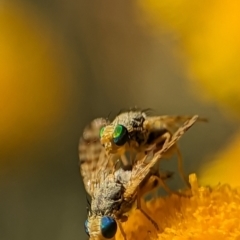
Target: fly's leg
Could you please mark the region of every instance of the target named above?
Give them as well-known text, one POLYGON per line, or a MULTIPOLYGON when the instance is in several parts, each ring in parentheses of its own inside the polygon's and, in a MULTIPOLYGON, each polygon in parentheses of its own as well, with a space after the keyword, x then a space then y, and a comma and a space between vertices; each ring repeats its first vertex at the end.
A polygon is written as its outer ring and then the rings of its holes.
MULTIPOLYGON (((184 173, 183 166, 183 162, 181 153, 176 143, 172 146, 174 147, 174 152, 176 148, 176 150, 178 159, 178 168, 180 175, 183 180, 187 185, 189 188, 191 187, 189 183, 188 179, 184 173)), ((175 191, 173 191, 169 188, 161 177, 159 179, 159 183, 168 194, 176 194, 180 196, 185 196, 185 195, 175 191)), ((170 133, 168 133, 168 132, 164 134, 165 140, 163 147, 164 147, 165 144, 169 144, 167 143, 170 142, 171 138, 172 137, 170 133)))
POLYGON ((174 194, 175 192, 171 190, 161 178, 159 178, 158 181, 159 185, 169 194, 174 194))
POLYGON ((137 198, 137 209, 139 209, 144 216, 153 224, 155 228, 159 231, 159 228, 157 223, 141 208, 141 199, 140 188, 138 185, 137 198))
POLYGON ((126 158, 125 154, 122 154, 120 157, 124 167, 127 167, 129 164, 127 157, 126 158))
POLYGON ((148 192, 153 192, 153 191, 158 189, 158 187, 162 187, 168 194, 175 194, 181 196, 182 196, 182 194, 171 190, 167 185, 165 182, 171 175, 169 177, 168 175, 164 176, 161 174, 160 173, 160 177, 155 176, 151 176, 149 180, 148 181, 147 185, 148 185, 148 191, 145 186, 141 190, 141 195, 143 195, 148 192), (151 187, 149 187, 149 182, 151 182, 151 187))
POLYGON ((117 165, 116 164, 120 164, 121 165, 125 168, 125 167, 129 166, 129 162, 127 158, 124 153, 122 154, 112 154, 111 157, 111 161, 115 163, 115 167, 115 169, 117 165))
MULTIPOLYGON (((158 170, 159 177, 156 179, 158 180, 157 184, 161 186, 168 194, 172 194, 174 193, 166 184, 164 180, 165 180, 163 176, 161 178, 161 175, 159 171, 158 170)), ((169 144, 168 143, 171 139, 171 134, 168 132, 164 134, 165 141, 163 146, 163 148, 165 144, 169 144)), ((157 167, 159 164, 158 162, 157 167)))
POLYGON ((120 231, 124 239, 125 240, 127 240, 126 234, 123 229, 122 224, 120 221, 117 221, 120 231))
POLYGON ((157 190, 160 186, 161 187, 170 195, 173 194, 177 195, 181 197, 188 197, 190 196, 170 189, 165 182, 167 180, 172 177, 173 173, 168 172, 170 173, 159 173, 159 176, 153 175, 149 178, 147 182, 144 186, 140 188, 139 193, 140 198, 146 194, 149 193, 155 195, 156 194, 158 196, 157 190), (154 194, 154 191, 156 193, 154 194))
MULTIPOLYGON (((173 147, 173 151, 176 151, 177 155, 178 163, 178 170, 180 175, 182 179, 186 184, 189 187, 187 188, 191 188, 191 187, 189 183, 188 179, 185 174, 184 172, 183 165, 183 160, 181 152, 176 143, 175 145, 174 143, 173 147)), ((171 139, 171 135, 168 133, 163 134, 165 135, 165 139, 166 139, 164 143, 165 144, 167 144, 171 139)))
POLYGON ((159 186, 159 177, 154 175, 152 175, 144 185, 139 189, 138 188, 138 192, 139 198, 141 198, 145 195, 149 193, 154 194, 152 193, 156 192, 159 186))
POLYGON ((169 194, 171 195, 172 194, 179 195, 177 196, 183 197, 187 197, 189 196, 182 193, 171 190, 167 185, 163 179, 159 178, 158 181, 160 182, 158 182, 161 187, 169 194))
POLYGON ((177 157, 178 159, 178 170, 182 179, 186 184, 189 187, 187 188, 191 188, 191 186, 188 180, 188 179, 185 174, 183 168, 183 160, 182 155, 180 151, 180 150, 176 144, 177 157))

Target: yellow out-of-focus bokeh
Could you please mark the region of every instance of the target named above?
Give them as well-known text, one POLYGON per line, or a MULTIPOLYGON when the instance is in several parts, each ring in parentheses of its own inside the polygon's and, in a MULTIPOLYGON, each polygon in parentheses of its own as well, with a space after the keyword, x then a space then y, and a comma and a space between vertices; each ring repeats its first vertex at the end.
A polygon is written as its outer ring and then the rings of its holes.
MULTIPOLYGON (((145 19, 151 32, 156 34, 160 31, 167 33, 173 33, 176 37, 176 54, 180 54, 185 61, 183 67, 188 75, 188 79, 191 81, 194 94, 204 100, 216 103, 226 117, 238 121, 240 116, 240 71, 238 57, 240 54, 240 33, 239 29, 240 23, 240 2, 223 0, 217 1, 192 1, 188 0, 170 1, 160 1, 156 0, 144 1, 139 0, 138 3, 141 10, 144 14, 145 19)), ((207 160, 213 159, 213 163, 203 165, 201 175, 205 183, 211 184, 217 181, 231 183, 238 186, 240 178, 235 169, 240 169, 239 152, 240 145, 239 138, 239 133, 235 132, 237 140, 227 139, 220 152, 216 156, 212 155, 207 160)), ((209 134, 215 134, 214 132, 209 134)))
POLYGON ((155 29, 159 28, 164 29, 169 32, 174 31, 178 36, 179 46, 186 56, 188 70, 191 75, 192 80, 196 81, 198 85, 202 86, 202 90, 195 93, 205 97, 207 95, 236 112, 240 114, 239 110, 240 96, 240 87, 239 83, 240 73, 237 58, 240 51, 240 34, 239 29, 240 17, 239 13, 240 5, 239 1, 228 1, 224 0, 216 1, 192 1, 188 0, 172 1, 163 1, 151 0, 149 1, 139 1, 139 3, 146 14, 146 17, 155 29))
POLYGON ((201 176, 201 184, 206 185, 216 185, 220 183, 226 183, 231 184, 232 187, 239 187, 240 183, 239 172, 240 163, 239 165, 240 147, 240 135, 238 132, 235 137, 232 139, 221 149, 219 151, 214 157, 210 156, 206 159, 208 159, 208 163, 205 163, 201 168, 199 172, 200 172, 201 176))
MULTIPOLYGON (((4 3, 0 10, 0 100, 0 110, 1 114, 0 121, 0 137, 1 154, 5 155, 10 152, 27 151, 33 143, 45 138, 49 138, 49 133, 56 123, 60 122, 67 109, 69 103, 68 99, 70 87, 65 80, 70 74, 67 68, 67 63, 59 43, 55 42, 49 28, 44 23, 40 17, 35 15, 33 11, 29 8, 20 7, 16 5, 8 3, 4 3)), ((3 157, 0 166, 8 159, 3 157)), ((16 162, 13 164, 20 164, 16 162)))

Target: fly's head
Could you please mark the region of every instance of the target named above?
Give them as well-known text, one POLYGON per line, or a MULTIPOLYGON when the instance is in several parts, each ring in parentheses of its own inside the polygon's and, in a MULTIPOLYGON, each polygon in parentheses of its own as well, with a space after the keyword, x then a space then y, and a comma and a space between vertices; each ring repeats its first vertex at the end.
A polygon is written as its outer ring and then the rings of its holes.
POLYGON ((101 128, 100 133, 100 139, 101 143, 104 147, 107 153, 119 153, 124 152, 124 148, 125 150, 130 139, 129 133, 127 129, 124 125, 119 124, 113 125, 115 124, 111 124, 101 128))
POLYGON ((139 145, 139 143, 145 141, 144 137, 146 133, 143 133, 143 124, 146 118, 146 113, 139 111, 129 111, 120 114, 109 124, 101 128, 100 133, 100 139, 101 143, 104 147, 107 153, 116 154, 114 153, 122 154, 128 149, 132 147, 132 145, 139 145))
POLYGON ((96 215, 91 215, 93 216, 89 216, 87 220, 85 222, 85 231, 90 238, 90 239, 95 240, 109 240, 114 239, 114 237, 117 231, 117 223, 115 219, 111 216, 107 215, 100 216, 96 215))
POLYGON ((96 215, 109 215, 113 214, 119 210, 122 202, 123 198, 122 198, 124 190, 124 187, 122 183, 117 182, 117 178, 116 181, 103 181, 100 187, 96 190, 92 199, 91 206, 91 212, 95 214, 96 215))

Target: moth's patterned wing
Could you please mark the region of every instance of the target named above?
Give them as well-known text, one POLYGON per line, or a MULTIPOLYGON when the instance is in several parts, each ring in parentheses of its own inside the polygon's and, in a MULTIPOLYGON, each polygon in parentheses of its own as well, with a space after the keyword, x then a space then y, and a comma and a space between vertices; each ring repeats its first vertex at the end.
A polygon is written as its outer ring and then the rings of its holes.
POLYGON ((198 120, 198 116, 196 115, 190 119, 186 120, 182 126, 175 132, 170 140, 171 141, 166 141, 163 146, 159 151, 155 153, 152 159, 147 164, 145 160, 148 157, 146 156, 140 161, 136 162, 134 166, 133 167, 131 178, 129 182, 128 182, 126 186, 126 190, 124 194, 124 198, 130 198, 134 196, 136 194, 138 187, 145 179, 151 175, 151 170, 163 156, 173 145, 177 143, 177 142, 188 129, 198 120))
POLYGON ((83 134, 79 142, 79 158, 80 172, 82 176, 86 191, 88 192, 90 196, 93 196, 96 186, 100 180, 100 175, 103 176, 102 173, 108 172, 113 168, 113 163, 107 156, 104 148, 101 144, 99 134, 101 128, 110 123, 106 119, 102 118, 97 118, 84 128, 83 134))

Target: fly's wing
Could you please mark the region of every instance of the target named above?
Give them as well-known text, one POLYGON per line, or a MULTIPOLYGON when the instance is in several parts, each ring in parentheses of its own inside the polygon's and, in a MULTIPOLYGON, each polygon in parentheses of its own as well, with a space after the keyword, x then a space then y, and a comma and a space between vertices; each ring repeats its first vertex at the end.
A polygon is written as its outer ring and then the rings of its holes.
POLYGON ((106 172, 106 175, 113 167, 113 163, 106 154, 104 148, 101 144, 99 135, 100 129, 109 122, 105 119, 101 118, 97 118, 84 128, 83 134, 79 142, 79 158, 80 172, 83 178, 84 185, 86 190, 90 196, 93 196, 95 189, 100 180, 100 174, 102 177, 102 173, 106 172))
POLYGON ((190 119, 185 121, 183 125, 175 132, 170 140, 171 141, 166 141, 163 146, 159 151, 155 153, 152 159, 147 164, 145 160, 148 156, 145 156, 141 161, 137 161, 135 165, 133 167, 131 178, 127 185, 126 186, 126 190, 124 194, 124 198, 130 198, 134 196, 137 191, 138 187, 146 178, 151 176, 151 170, 163 156, 182 136, 198 119, 198 118, 197 114, 190 119))
MULTIPOLYGON (((162 116, 156 116, 150 117, 152 116, 147 116, 145 121, 144 124, 144 129, 148 129, 150 132, 154 132, 154 131, 158 132, 162 131, 165 132, 165 130, 171 133, 171 134, 175 133, 182 124, 187 121, 193 118, 193 116, 171 116, 166 115, 162 116)), ((198 117, 197 121, 206 122, 207 122, 207 119, 198 117)))

